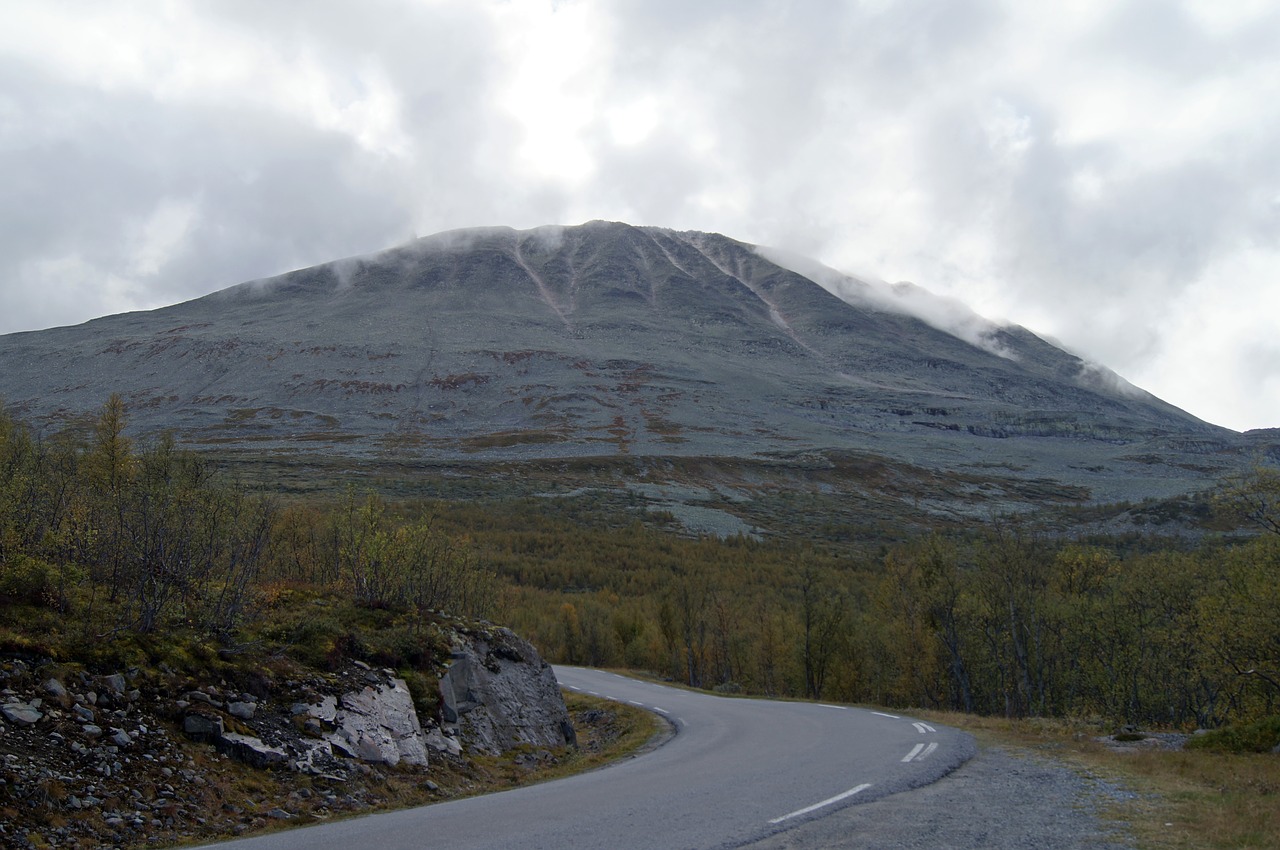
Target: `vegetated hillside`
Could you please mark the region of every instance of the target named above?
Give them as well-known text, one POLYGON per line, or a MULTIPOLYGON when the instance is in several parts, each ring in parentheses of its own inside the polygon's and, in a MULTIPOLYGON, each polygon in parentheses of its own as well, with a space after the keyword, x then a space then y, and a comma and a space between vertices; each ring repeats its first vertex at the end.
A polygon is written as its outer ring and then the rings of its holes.
MULTIPOLYGON (((1280 536, 1236 540, 1212 535, 1197 542, 1126 538, 1085 541, 1046 536, 1023 524, 1002 519, 939 533, 900 528, 897 540, 817 532, 764 539, 673 534, 664 515, 582 497, 399 503, 351 491, 337 498, 279 501, 247 495, 216 474, 210 453, 188 453, 168 440, 136 447, 123 437, 119 403, 104 407, 89 442, 66 435, 40 442, 18 423, 0 421, 0 648, 82 663, 109 654, 179 667, 219 646, 233 658, 245 651, 279 654, 322 668, 350 659, 401 669, 409 683, 444 657, 441 609, 473 614, 493 610, 554 660, 645 669, 701 687, 1001 714, 1103 717, 1115 722, 1188 726, 1259 718, 1280 707, 1276 572, 1280 536)), ((1242 519, 1274 532, 1280 475, 1262 467, 1220 495, 1219 527, 1229 531, 1242 519)))
POLYGON ((858 452, 943 470, 1058 481, 1102 500, 1174 495, 1202 486, 1252 451, 1245 437, 1205 423, 1117 380, 1018 327, 972 326, 964 339, 896 309, 868 284, 842 277, 843 299, 750 246, 722 236, 595 222, 578 227, 517 231, 501 228, 444 233, 370 256, 348 259, 241 285, 173 307, 100 319, 79 326, 0 336, 0 399, 28 420, 52 429, 101 404, 108 389, 121 393, 139 434, 170 430, 191 444, 273 455, 331 456, 418 463, 469 461, 504 462, 593 456, 726 457, 789 461, 811 452, 858 452))
POLYGON ((350 496, 323 509, 280 505, 269 497, 248 495, 218 475, 209 455, 193 455, 166 438, 139 447, 123 436, 122 406, 113 398, 102 410, 88 440, 67 433, 39 441, 25 426, 0 413, 0 748, 0 846, 22 850, 56 847, 135 847, 219 839, 284 823, 307 823, 393 805, 419 804, 521 783, 553 766, 593 765, 591 756, 627 730, 615 709, 578 712, 576 733, 552 673, 530 644, 480 618, 496 605, 496 578, 478 563, 464 542, 419 521, 403 520, 378 498, 350 496))

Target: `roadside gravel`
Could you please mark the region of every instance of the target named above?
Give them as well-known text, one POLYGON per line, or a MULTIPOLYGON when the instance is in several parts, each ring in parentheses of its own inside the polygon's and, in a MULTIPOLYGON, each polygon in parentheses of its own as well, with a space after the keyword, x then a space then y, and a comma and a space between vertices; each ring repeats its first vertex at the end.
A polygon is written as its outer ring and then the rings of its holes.
POLYGON ((1133 792, 1037 754, 1011 747, 981 745, 977 755, 950 775, 930 785, 863 804, 857 804, 747 846, 751 850, 832 850, 851 847, 860 850, 991 850, 995 848, 1035 848, 1039 850, 1132 850, 1137 846, 1120 825, 1103 819, 1098 812, 1107 804, 1134 798, 1133 792))

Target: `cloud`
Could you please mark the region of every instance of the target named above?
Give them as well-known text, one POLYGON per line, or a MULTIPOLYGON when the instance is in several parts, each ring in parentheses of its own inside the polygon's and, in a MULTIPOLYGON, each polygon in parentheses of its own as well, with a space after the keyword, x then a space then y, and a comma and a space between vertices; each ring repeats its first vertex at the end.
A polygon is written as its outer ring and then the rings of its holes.
POLYGON ((1255 391, 1280 377, 1263 352, 1271 333, 1205 304, 1226 287, 1232 304, 1263 299, 1280 266, 1280 112, 1280 9, 1266 2, 1092 0, 1061 6, 982 0, 784 4, 766 0, 525 0, 372 0, 368 3, 130 3, 13 4, 0 37, 0 316, 0 332, 83 320, 102 313, 167 303, 313 263, 376 251, 418 235, 489 224, 526 228, 599 219, 720 232, 889 280, 914 280, 941 299, 926 303, 912 290, 884 297, 954 326, 955 302, 1065 340, 1071 347, 1205 418, 1237 427, 1280 424, 1280 407, 1255 391))
POLYGON ((1017 359, 1016 354, 1002 344, 998 335, 1001 326, 979 315, 966 305, 956 299, 938 296, 910 282, 889 283, 872 278, 862 279, 844 274, 800 255, 777 249, 756 247, 757 253, 774 263, 812 280, 846 302, 863 308, 913 317, 985 351, 1007 359, 1017 359))

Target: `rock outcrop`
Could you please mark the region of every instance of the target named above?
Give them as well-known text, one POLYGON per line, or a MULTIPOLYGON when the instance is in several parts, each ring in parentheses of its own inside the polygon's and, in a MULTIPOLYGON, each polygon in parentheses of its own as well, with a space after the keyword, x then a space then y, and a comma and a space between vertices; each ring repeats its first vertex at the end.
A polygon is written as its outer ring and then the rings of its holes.
MULTIPOLYGON (((298 797, 280 810, 359 811, 363 804, 352 787, 380 779, 388 767, 415 776, 423 788, 438 789, 427 771, 432 761, 447 762, 445 777, 469 769, 460 758, 468 753, 500 753, 521 745, 536 745, 547 755, 575 739, 553 672, 531 646, 506 628, 449 626, 454 655, 440 685, 441 700, 431 691, 414 693, 396 671, 355 661, 330 674, 299 668, 237 688, 224 681, 200 682, 170 669, 133 669, 95 674, 43 658, 0 657, 0 804, 77 813, 77 819, 43 835, 48 846, 73 846, 78 837, 104 835, 122 846, 124 837, 158 832, 187 839, 215 817, 205 808, 214 790, 199 767, 231 759, 275 773, 274 781, 298 787, 298 797), (288 780, 294 772, 308 774, 312 779, 288 780)), ((32 847, 46 844, 18 837, 27 833, 0 817, 0 846, 32 847)), ((235 818, 245 814, 232 807, 215 815, 235 818)), ((258 828, 248 817, 242 825, 258 828)))
POLYGON ((393 765, 403 763, 426 767, 428 759, 425 735, 406 684, 402 679, 392 677, 386 682, 344 694, 336 702, 338 708, 330 710, 331 700, 322 700, 320 712, 310 715, 323 721, 329 714, 335 730, 324 737, 330 747, 343 755, 369 762, 393 765))
POLYGON ((406 682, 389 669, 379 670, 357 661, 323 692, 316 687, 310 699, 293 702, 289 709, 257 702, 249 693, 221 699, 219 694, 195 690, 182 701, 184 733, 194 740, 211 743, 228 756, 257 767, 282 767, 322 775, 341 774, 348 760, 370 764, 428 766, 430 751, 458 755, 467 750, 498 755, 520 745, 557 748, 573 744, 576 737, 552 670, 531 645, 506 628, 454 632, 450 666, 439 679, 440 705, 439 716, 420 716, 406 682), (231 731, 232 721, 253 734, 231 731), (303 715, 301 735, 292 719, 303 715))
POLYGON ((574 733, 553 672, 529 643, 505 628, 455 644, 450 668, 440 679, 443 721, 447 724, 456 724, 461 738, 467 745, 495 754, 523 744, 541 747, 558 747, 574 744, 574 733))

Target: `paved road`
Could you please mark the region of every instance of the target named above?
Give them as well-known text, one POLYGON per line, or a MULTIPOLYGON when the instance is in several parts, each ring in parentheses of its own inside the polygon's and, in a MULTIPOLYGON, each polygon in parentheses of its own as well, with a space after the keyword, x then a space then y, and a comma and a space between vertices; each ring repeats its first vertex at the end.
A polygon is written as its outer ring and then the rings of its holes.
POLYGON ((885 713, 816 704, 721 698, 581 668, 556 667, 557 676, 564 686, 649 708, 667 718, 675 727, 675 737, 654 751, 595 772, 506 792, 215 845, 238 850, 360 850, 365 847, 381 850, 476 850, 598 848, 736 848, 846 807, 933 782, 968 759, 976 749, 966 734, 885 713))

